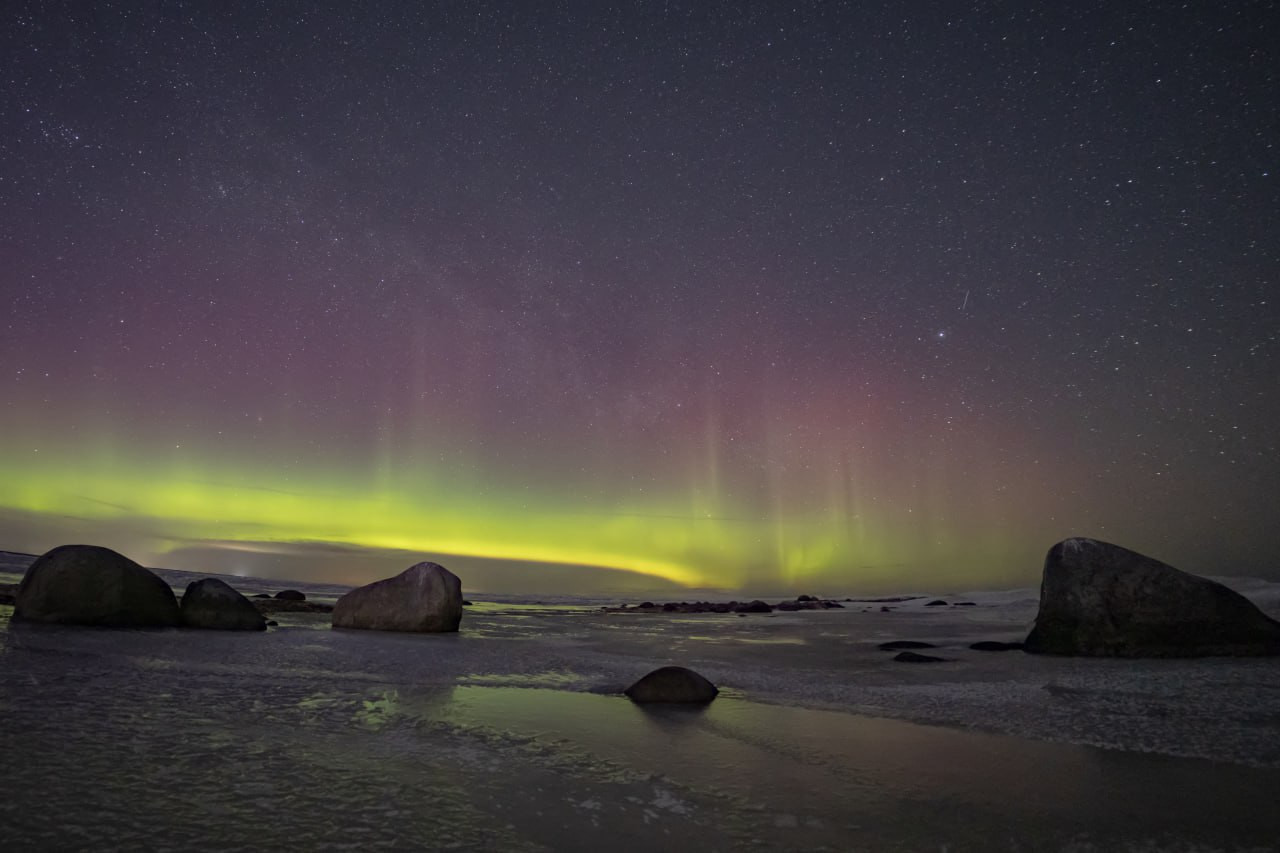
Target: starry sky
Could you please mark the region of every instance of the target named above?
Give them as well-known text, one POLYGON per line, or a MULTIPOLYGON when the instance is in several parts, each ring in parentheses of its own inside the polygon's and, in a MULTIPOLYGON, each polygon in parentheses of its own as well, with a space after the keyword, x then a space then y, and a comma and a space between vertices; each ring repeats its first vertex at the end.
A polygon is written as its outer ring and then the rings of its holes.
POLYGON ((585 591, 685 587, 835 593, 1034 585, 1047 547, 1070 534, 1108 539, 1202 574, 1280 577, 1279 461, 1280 167, 1280 10, 1275 2, 637 2, 247 3, 6 2, 0 55, 0 548, 37 552, 74 540, 112 546, 148 565, 361 583, 429 557, 457 570, 468 589, 585 591))

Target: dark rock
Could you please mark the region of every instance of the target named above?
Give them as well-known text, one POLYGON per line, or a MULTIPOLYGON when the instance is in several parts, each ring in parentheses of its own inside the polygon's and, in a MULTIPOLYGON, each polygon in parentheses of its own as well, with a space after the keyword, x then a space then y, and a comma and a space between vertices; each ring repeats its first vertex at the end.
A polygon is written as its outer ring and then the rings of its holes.
POLYGON ((657 605, 650 600, 633 607, 623 605, 611 607, 606 606, 599 609, 606 612, 617 613, 629 611, 661 611, 665 613, 740 613, 768 613, 777 610, 791 612, 803 610, 836 610, 845 606, 840 603, 809 596, 801 596, 793 601, 783 601, 773 605, 759 600, 748 602, 699 601, 691 602, 683 601, 679 602, 671 601, 657 605))
POLYGON ((880 612, 884 612, 885 613, 890 612, 894 609, 893 608, 886 606, 881 606, 880 608, 880 612))
POLYGON ((773 607, 765 602, 760 600, 754 600, 744 604, 738 604, 736 611, 740 613, 769 613, 773 611, 773 607))
POLYGON ((815 602, 820 600, 817 597, 805 594, 801 594, 803 595, 798 596, 796 600, 798 602, 815 602))
POLYGON ((170 587, 154 573, 115 551, 103 547, 83 545, 65 545, 53 549, 35 560, 28 568, 15 596, 13 620, 118 627, 168 627, 180 625, 181 620, 178 604, 170 587))
POLYGON ((704 704, 714 700, 719 690, 708 680, 699 674, 687 668, 676 666, 665 666, 651 672, 640 679, 626 689, 625 694, 633 701, 639 703, 661 703, 704 704))
POLYGON ((926 603, 924 606, 934 607, 937 606, 947 606, 947 601, 940 599, 936 599, 926 603))
POLYGON ((222 630, 265 630, 267 622, 252 602, 223 581, 215 578, 206 578, 189 583, 179 604, 183 623, 186 627, 222 630))
POLYGON ((436 563, 424 562, 415 565, 396 576, 357 588, 343 595, 335 605, 332 616, 332 627, 375 630, 417 632, 453 632, 458 630, 462 614, 461 584, 458 577, 436 563))
POLYGON ((1024 648, 1024 644, 1020 642, 981 641, 970 644, 969 648, 973 650, 984 651, 1005 651, 1020 650, 1024 648))
POLYGON ((0 584, 0 604, 9 605, 14 605, 18 586, 18 584, 0 584))
POLYGON ((896 641, 890 641, 879 644, 877 648, 886 651, 908 649, 913 649, 936 648, 935 644, 919 641, 900 640, 896 641))
POLYGON ((977 606, 976 602, 968 601, 962 601, 958 602, 954 602, 953 606, 977 606))
POLYGON ((734 612, 740 606, 735 602, 720 602, 697 601, 693 602, 669 602, 658 604, 647 602, 630 607, 626 605, 612 606, 607 606, 600 608, 607 612, 632 612, 636 611, 674 613, 727 613, 734 612))
POLYGON ((1054 545, 1046 556, 1037 621, 1026 640, 1026 652, 1067 655, 1133 657, 1179 657, 1221 655, 1280 655, 1280 622, 1270 619, 1245 597, 1219 583, 1180 571, 1161 562, 1118 546, 1086 538, 1071 538, 1054 545))
POLYGON ((903 651, 896 655, 892 660, 896 662, 917 663, 943 662, 947 659, 928 655, 920 654, 909 651, 903 651))
POLYGON ((278 622, 274 620, 269 620, 265 623, 267 627, 278 627, 278 622))
POLYGON ((306 601, 306 595, 297 590, 289 589, 277 592, 273 597, 278 600, 301 601, 306 601))
POLYGON ((301 601, 279 600, 273 598, 261 599, 254 598, 250 601, 260 613, 268 613, 290 612, 297 613, 331 613, 334 608, 333 604, 310 601, 301 601))
POLYGON ((469 600, 464 599, 462 602, 462 606, 466 607, 469 606, 474 606, 473 602, 469 600))
POLYGON ((910 651, 901 651, 891 659, 896 662, 907 663, 922 663, 947 662, 952 659, 939 657, 927 654, 923 654, 910 651))
POLYGON ((260 593, 252 595, 251 598, 256 599, 271 599, 272 597, 269 593, 260 593))
POLYGON ((871 598, 845 599, 857 603, 898 603, 918 599, 924 597, 919 595, 906 595, 902 596, 895 596, 871 598))

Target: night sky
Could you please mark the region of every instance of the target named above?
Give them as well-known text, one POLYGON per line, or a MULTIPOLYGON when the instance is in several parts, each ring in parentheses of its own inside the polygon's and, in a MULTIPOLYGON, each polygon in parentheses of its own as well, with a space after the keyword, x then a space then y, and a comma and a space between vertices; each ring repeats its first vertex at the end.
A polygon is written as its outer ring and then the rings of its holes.
POLYGON ((1036 584, 1047 547, 1070 534, 1109 539, 1200 574, 1280 576, 1280 284, 1280 11, 1275 3, 1015 2, 701 3, 4 3, 0 37, 0 548, 38 552, 71 541, 110 545, 148 565, 359 583, 430 557, 458 571, 468 589, 592 591, 660 585, 827 593, 1036 584))

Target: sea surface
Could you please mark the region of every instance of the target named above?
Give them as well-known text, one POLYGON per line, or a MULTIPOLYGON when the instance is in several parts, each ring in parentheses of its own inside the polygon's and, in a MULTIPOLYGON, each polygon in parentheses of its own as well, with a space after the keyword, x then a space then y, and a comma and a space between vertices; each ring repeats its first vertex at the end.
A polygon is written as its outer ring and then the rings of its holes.
MULTIPOLYGON (((532 599, 474 593, 457 635, 416 635, 330 630, 326 614, 274 614, 280 626, 255 634, 184 630, 130 631, 9 623, 12 608, 0 605, 0 816, 5 850, 515 850, 1142 851, 1280 850, 1280 659, 1089 660, 971 651, 974 640, 1020 640, 1035 612, 1035 590, 938 594, 972 606, 925 607, 931 596, 887 604, 849 601, 839 610, 747 615, 604 612, 601 601, 532 599), (638 707, 619 694, 632 680, 665 663, 691 666, 722 687, 720 698, 704 709, 638 707), (875 645, 894 638, 931 641, 946 663, 903 665, 875 645)), ((313 600, 334 601, 344 587, 226 576, 246 595, 294 587, 313 600)), ((1231 581, 1275 616, 1280 585, 1231 581)), ((0 583, 18 580, 30 556, 0 554, 0 583)), ((179 593, 196 574, 161 571, 179 593)))

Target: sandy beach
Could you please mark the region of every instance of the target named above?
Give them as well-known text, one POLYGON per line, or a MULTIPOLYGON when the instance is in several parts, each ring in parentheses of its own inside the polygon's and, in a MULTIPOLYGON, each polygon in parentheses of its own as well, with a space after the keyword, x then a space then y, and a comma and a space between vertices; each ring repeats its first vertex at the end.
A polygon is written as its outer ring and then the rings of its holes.
MULTIPOLYGON (((1274 659, 1094 660, 971 651, 973 641, 1018 639, 1035 608, 1028 590, 964 595, 974 606, 924 607, 925 598, 896 604, 890 612, 850 602, 838 610, 750 615, 609 613, 586 601, 541 602, 477 596, 456 636, 330 630, 326 614, 282 613, 266 635, 186 630, 128 631, 6 624, 12 608, 0 606, 0 713, 7 770, 0 785, 0 809, 13 849, 906 850, 1275 850, 1280 826, 1271 804, 1280 781, 1280 668, 1274 659), (666 662, 692 666, 721 686, 722 696, 703 710, 641 708, 618 694, 639 675, 666 662), (945 664, 897 664, 876 644, 896 638, 932 642, 945 664)), ((1274 603, 1274 584, 1244 588, 1266 607, 1274 603)), ((331 600, 340 588, 300 585, 313 600, 331 600)), ((281 587, 280 582, 238 579, 245 592, 281 587)), ((184 573, 163 572, 176 587, 184 573)))

